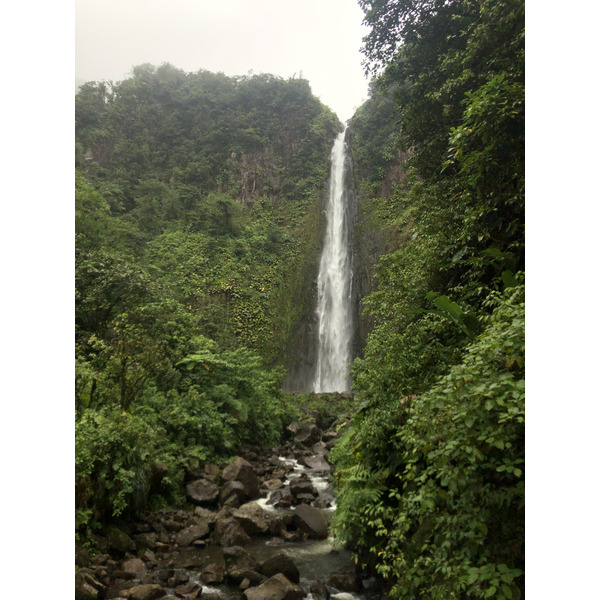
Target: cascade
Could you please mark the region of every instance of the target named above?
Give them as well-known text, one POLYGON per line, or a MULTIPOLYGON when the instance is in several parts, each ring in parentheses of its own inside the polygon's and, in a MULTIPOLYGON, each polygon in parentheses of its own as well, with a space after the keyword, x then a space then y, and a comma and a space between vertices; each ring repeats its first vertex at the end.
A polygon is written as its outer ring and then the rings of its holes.
POLYGON ((318 277, 318 300, 317 304, 318 330, 318 345, 317 364, 313 388, 315 392, 341 392, 350 390, 351 345, 353 328, 351 304, 352 269, 349 245, 350 241, 350 223, 349 196, 345 183, 346 146, 345 141, 346 128, 336 138, 331 153, 331 170, 326 213, 327 224, 318 277))

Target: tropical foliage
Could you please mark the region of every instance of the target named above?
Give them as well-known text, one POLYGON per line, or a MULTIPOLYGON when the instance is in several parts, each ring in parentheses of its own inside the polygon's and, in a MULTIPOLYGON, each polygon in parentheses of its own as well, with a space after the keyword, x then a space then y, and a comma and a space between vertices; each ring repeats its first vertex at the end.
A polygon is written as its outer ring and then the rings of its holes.
POLYGON ((85 83, 76 95, 76 446, 77 460, 76 491, 78 522, 82 529, 153 502, 178 501, 184 470, 193 464, 233 454, 244 444, 274 443, 281 432, 287 409, 281 392, 286 346, 308 307, 297 301, 300 288, 310 288, 319 244, 320 201, 325 189, 330 147, 341 125, 335 116, 312 95, 307 80, 278 78, 268 75, 234 78, 208 72, 186 73, 166 64, 159 67, 144 65, 134 68, 131 77, 121 82, 85 83))
POLYGON ((392 598, 518 598, 523 591, 524 547, 523 423, 524 407, 524 228, 524 9, 522 1, 360 0, 370 32, 365 39, 366 71, 378 75, 371 87, 371 98, 352 118, 352 155, 359 166, 362 209, 367 221, 398 233, 387 238, 392 250, 378 261, 376 290, 362 302, 374 326, 361 357, 354 363, 354 388, 361 406, 336 452, 339 499, 334 528, 339 539, 354 550, 358 564, 382 578, 392 598), (407 179, 393 173, 402 163, 408 167, 407 179))

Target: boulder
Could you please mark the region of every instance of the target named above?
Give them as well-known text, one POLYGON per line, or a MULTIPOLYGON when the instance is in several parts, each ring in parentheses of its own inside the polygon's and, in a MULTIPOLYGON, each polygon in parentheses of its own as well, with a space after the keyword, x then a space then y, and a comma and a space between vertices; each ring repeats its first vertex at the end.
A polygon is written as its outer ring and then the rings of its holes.
POLYGON ((76 600, 95 600, 105 596, 100 594, 100 591, 103 590, 103 586, 86 570, 78 570, 75 574, 75 596, 76 600))
POLYGON ((311 583, 310 587, 310 591, 312 595, 314 600, 329 600, 330 596, 330 593, 326 586, 323 582, 316 580, 311 583))
POLYGON ((261 573, 249 568, 240 568, 234 567, 228 570, 228 579, 235 583, 241 583, 248 580, 249 584, 247 587, 253 586, 257 586, 263 583, 267 580, 267 577, 261 573))
POLYGON ((322 441, 319 441, 312 446, 312 451, 315 455, 320 456, 327 456, 329 453, 329 449, 326 443, 322 441))
MULTIPOLYGON (((179 568, 172 570, 172 574, 167 580, 168 587, 175 587, 184 585, 189 583, 190 576, 186 570, 179 568)), ((141 582, 144 583, 153 583, 151 582, 141 582)))
POLYGON ((157 538, 157 534, 153 532, 149 533, 142 533, 134 535, 133 538, 139 550, 146 549, 154 549, 156 546, 157 538))
POLYGON ((219 564, 211 563, 202 569, 200 578, 202 583, 209 584, 219 584, 223 582, 225 577, 225 568, 224 564, 219 564))
POLYGON ((263 487, 268 490, 271 491, 280 489, 285 486, 284 485, 283 481, 280 479, 271 479, 264 482, 263 483, 263 487))
POLYGON ((198 516, 205 521, 211 526, 216 522, 216 513, 211 511, 206 508, 201 506, 197 506, 194 510, 194 514, 198 516))
POLYGON ((280 468, 275 470, 271 473, 271 478, 273 479, 277 479, 281 480, 285 477, 287 473, 286 469, 280 468))
POLYGON ((264 510, 255 502, 251 502, 243 505, 233 511, 233 516, 242 526, 245 531, 248 535, 265 534, 268 530, 268 516, 264 510))
POLYGON ((222 477, 224 481, 238 481, 243 484, 249 500, 256 499, 260 497, 259 481, 252 465, 247 461, 241 457, 237 457, 223 470, 222 477))
POLYGON ((222 487, 219 494, 219 505, 232 505, 231 501, 234 497, 237 502, 237 506, 251 499, 243 483, 237 480, 233 480, 225 483, 222 487))
POLYGON ((302 445, 312 445, 321 440, 322 431, 313 423, 304 423, 299 426, 294 438, 294 443, 302 445))
POLYGON ((323 456, 313 456, 305 458, 304 463, 309 467, 317 471, 323 471, 327 472, 331 471, 331 465, 327 462, 323 456))
POLYGON ((300 586, 291 582, 282 574, 277 574, 260 585, 256 587, 252 587, 244 591, 244 597, 248 600, 299 600, 303 598, 305 594, 300 586))
POLYGON ((214 504, 219 495, 219 488, 213 483, 205 479, 198 479, 186 485, 186 492, 188 497, 197 504, 214 504))
POLYGON ((88 567, 91 563, 91 558, 89 552, 81 543, 77 542, 75 544, 75 564, 79 567, 88 567))
POLYGON ((150 567, 154 567, 158 565, 158 561, 155 554, 152 550, 148 549, 146 549, 141 555, 142 560, 150 567))
POLYGON ((219 467, 213 464, 206 464, 204 467, 204 472, 206 476, 211 478, 216 477, 219 475, 220 471, 219 467))
POLYGON ((132 559, 125 560, 121 566, 121 570, 134 576, 138 578, 142 576, 147 570, 146 566, 143 560, 139 558, 130 558, 132 559))
POLYGON ((242 546, 250 542, 250 538, 244 530, 240 523, 231 517, 230 518, 222 519, 217 522, 213 535, 214 541, 221 546, 234 546, 238 545, 242 546))
POLYGON ((323 511, 306 504, 300 504, 295 508, 294 521, 297 527, 309 535, 309 537, 327 539, 328 531, 328 521, 323 511))
POLYGON ((133 552, 137 549, 135 543, 122 529, 112 525, 105 528, 105 535, 107 542, 109 548, 121 553, 133 552))
POLYGON ((293 496, 298 496, 298 494, 305 494, 307 493, 317 497, 318 492, 309 479, 301 478, 291 479, 289 486, 290 492, 293 496))
POLYGON ((175 538, 176 543, 180 546, 188 546, 197 540, 207 537, 210 533, 210 528, 207 522, 203 521, 200 521, 195 524, 188 527, 180 531, 175 538))
POLYGON ((166 591, 158 584, 143 584, 132 587, 128 590, 129 600, 154 600, 162 598, 166 595, 166 591))
POLYGON ((259 567, 260 572, 269 577, 281 573, 287 577, 292 583, 300 583, 300 574, 297 567, 290 557, 283 553, 279 553, 270 557, 261 563, 259 567))
POLYGON ((202 586, 196 583, 193 582, 173 588, 177 598, 182 598, 186 600, 194 600, 201 597, 202 593, 202 586))
POLYGON ((344 592, 359 592, 362 588, 361 581, 354 571, 350 570, 343 573, 336 574, 331 576, 328 583, 333 587, 344 592))

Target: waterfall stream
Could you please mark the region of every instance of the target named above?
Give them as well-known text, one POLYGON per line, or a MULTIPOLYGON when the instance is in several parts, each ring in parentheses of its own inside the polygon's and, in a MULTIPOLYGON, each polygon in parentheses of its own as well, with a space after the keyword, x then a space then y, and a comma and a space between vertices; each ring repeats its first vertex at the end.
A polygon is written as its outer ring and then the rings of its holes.
POLYGON ((345 183, 346 146, 345 141, 346 128, 336 138, 331 153, 331 169, 327 208, 327 225, 318 278, 318 296, 317 313, 319 325, 317 364, 313 388, 315 392, 341 392, 350 390, 351 341, 352 337, 351 287, 352 277, 349 243, 350 237, 350 223, 348 201, 348 194, 345 183))

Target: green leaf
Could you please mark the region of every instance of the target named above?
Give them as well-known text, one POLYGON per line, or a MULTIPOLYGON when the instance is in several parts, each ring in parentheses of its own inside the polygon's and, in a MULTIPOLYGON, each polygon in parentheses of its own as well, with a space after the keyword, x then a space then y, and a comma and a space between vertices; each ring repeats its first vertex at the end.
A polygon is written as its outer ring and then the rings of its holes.
POLYGON ((515 287, 519 285, 514 275, 511 271, 507 270, 502 272, 502 280, 506 288, 508 288, 515 287))

